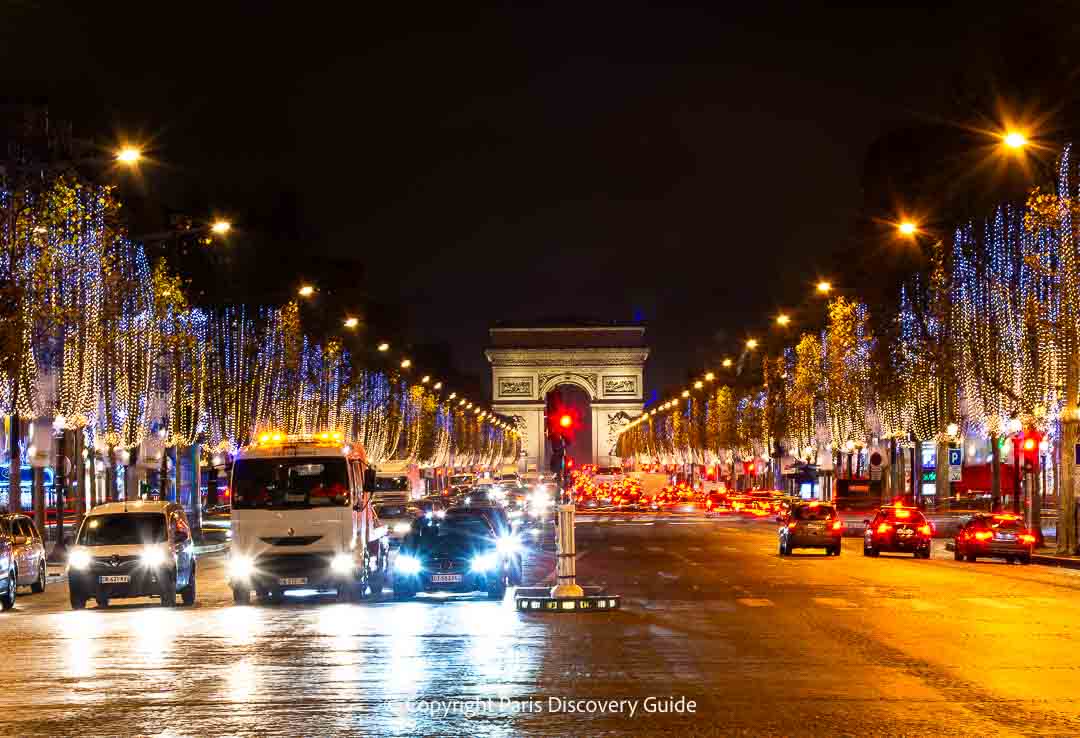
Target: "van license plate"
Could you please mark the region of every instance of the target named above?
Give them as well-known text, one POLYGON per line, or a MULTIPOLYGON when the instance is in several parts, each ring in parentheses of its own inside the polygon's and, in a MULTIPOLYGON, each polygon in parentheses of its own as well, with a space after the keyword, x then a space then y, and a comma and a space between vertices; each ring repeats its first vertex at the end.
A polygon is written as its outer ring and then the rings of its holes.
POLYGON ((306 577, 294 577, 290 578, 279 578, 279 585, 285 586, 298 585, 303 585, 307 584, 308 580, 306 577))
POLYGON ((460 574, 433 574, 431 580, 434 583, 460 583, 464 577, 460 574))
POLYGON ((130 575, 108 575, 99 577, 99 583, 107 584, 120 583, 130 583, 130 575))

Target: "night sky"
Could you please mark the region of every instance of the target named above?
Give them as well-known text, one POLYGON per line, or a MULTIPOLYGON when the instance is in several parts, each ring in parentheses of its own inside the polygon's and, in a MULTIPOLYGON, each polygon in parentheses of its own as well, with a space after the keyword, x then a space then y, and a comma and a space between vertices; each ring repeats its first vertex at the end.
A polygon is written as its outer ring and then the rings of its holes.
POLYGON ((374 297, 406 308, 411 342, 454 342, 456 360, 465 371, 486 374, 482 350, 492 323, 566 316, 647 323, 653 352, 646 380, 651 389, 679 381, 706 358, 728 351, 786 301, 799 300, 850 236, 859 201, 859 169, 869 143, 894 126, 935 116, 949 74, 981 27, 1008 21, 989 4, 917 7, 815 7, 810 3, 711 3, 708 10, 649 8, 635 3, 573 4, 592 8, 464 10, 456 3, 373 11, 366 2, 350 14, 330 14, 326 3, 161 4, 79 3, 65 13, 56 2, 0 4, 0 82, 9 94, 41 96, 85 138, 148 140, 159 166, 146 173, 145 194, 172 209, 214 209, 265 232, 257 276, 278 286, 297 282, 295 255, 328 254, 355 262, 356 278, 374 297))

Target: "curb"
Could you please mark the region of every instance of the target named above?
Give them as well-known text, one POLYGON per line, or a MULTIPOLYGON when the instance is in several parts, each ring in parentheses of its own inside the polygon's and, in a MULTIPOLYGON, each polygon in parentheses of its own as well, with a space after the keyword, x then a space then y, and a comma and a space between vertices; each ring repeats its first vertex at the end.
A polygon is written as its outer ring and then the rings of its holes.
MULTIPOLYGON (((1080 569, 1080 558, 1062 557, 1052 555, 1040 554, 1033 554, 1031 558, 1032 564, 1072 569, 1080 569)), ((954 543, 950 542, 945 545, 945 551, 955 551, 954 543)))

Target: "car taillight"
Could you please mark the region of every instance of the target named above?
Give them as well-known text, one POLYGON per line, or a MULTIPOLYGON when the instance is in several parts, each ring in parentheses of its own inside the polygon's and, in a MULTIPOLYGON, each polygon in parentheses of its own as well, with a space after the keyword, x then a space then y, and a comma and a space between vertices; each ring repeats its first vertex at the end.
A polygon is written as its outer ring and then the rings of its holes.
POLYGON ((923 535, 930 536, 931 534, 931 529, 929 524, 924 524, 918 528, 918 532, 923 535))
POLYGON ((797 527, 797 523, 796 521, 792 521, 787 524, 788 529, 791 530, 795 529, 797 527))
POLYGON ((842 530, 844 527, 844 522, 840 520, 833 521, 832 530, 842 530))
POLYGON ((974 533, 974 538, 981 541, 988 540, 992 537, 992 533, 989 531, 978 531, 974 533))
POLYGON ((1025 543, 1034 543, 1036 539, 1035 536, 1027 533, 1019 535, 1020 540, 1025 543))
POLYGON ((881 523, 877 528, 877 533, 886 533, 890 530, 892 526, 887 523, 881 523))

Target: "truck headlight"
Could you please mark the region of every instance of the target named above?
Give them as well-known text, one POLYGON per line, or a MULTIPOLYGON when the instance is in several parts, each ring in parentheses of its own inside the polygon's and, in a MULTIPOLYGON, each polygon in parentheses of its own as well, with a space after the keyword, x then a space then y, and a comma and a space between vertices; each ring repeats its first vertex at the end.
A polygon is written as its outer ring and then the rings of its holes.
POLYGON ((342 552, 335 555, 331 561, 331 570, 338 574, 346 574, 351 573, 354 567, 354 559, 350 553, 342 552))
POLYGON ((395 566, 395 570, 401 574, 412 575, 418 574, 421 569, 421 563, 416 557, 408 555, 399 555, 396 557, 395 566))
POLYGON ((254 572, 254 562, 250 557, 238 554, 230 559, 228 565, 228 578, 234 580, 245 580, 251 577, 254 572))
POLYGON ((81 570, 85 569, 89 566, 91 559, 90 555, 85 551, 80 549, 71 552, 68 558, 68 564, 70 569, 81 570))
POLYGON ((156 568, 162 566, 166 560, 165 552, 159 547, 148 547, 143 549, 140 558, 142 565, 151 568, 156 568))
POLYGON ((472 558, 471 567, 471 571, 481 573, 490 571, 496 568, 498 564, 499 558, 498 553, 492 552, 472 558))
POLYGON ((398 534, 408 534, 411 529, 411 524, 406 522, 398 522, 393 525, 392 529, 393 533, 398 534))

